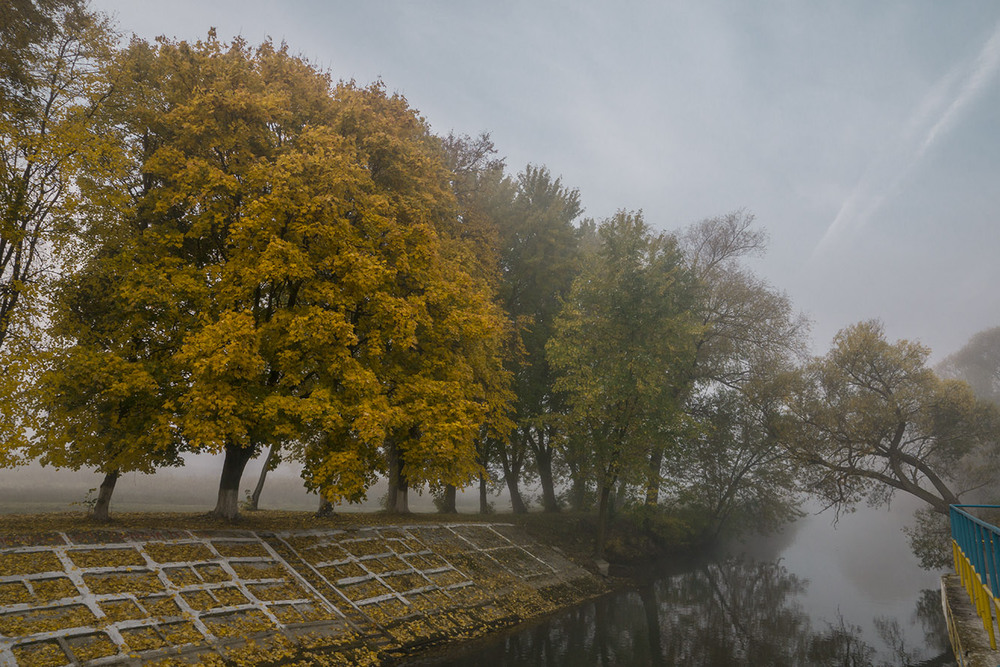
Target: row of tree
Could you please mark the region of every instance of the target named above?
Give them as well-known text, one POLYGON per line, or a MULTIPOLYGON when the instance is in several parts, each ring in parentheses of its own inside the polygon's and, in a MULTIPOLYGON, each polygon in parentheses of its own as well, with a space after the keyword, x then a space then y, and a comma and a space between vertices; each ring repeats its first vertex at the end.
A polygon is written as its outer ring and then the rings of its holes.
POLYGON ((996 411, 959 380, 943 380, 927 367, 928 350, 908 341, 889 343, 877 321, 846 328, 823 359, 805 359, 807 326, 786 297, 748 270, 745 260, 764 251, 765 236, 743 210, 703 221, 676 235, 654 231, 638 213, 621 212, 604 221, 583 220, 579 193, 537 166, 510 177, 488 136, 436 136, 403 98, 378 85, 338 84, 283 46, 219 42, 133 41, 121 48, 107 21, 75 0, 16 0, 3 6, 0 96, 0 436, 5 465, 36 459, 55 466, 96 468, 104 477, 95 513, 104 519, 120 474, 182 464, 185 452, 225 453, 216 515, 235 519, 243 468, 266 450, 265 472, 282 459, 300 461, 305 484, 331 502, 359 500, 380 476, 390 480, 388 509, 406 511, 408 488, 431 488, 453 512, 455 489, 479 482, 483 512, 491 483, 506 485, 515 512, 527 511, 520 486, 538 481, 543 509, 598 507, 600 550, 609 509, 629 502, 684 511, 707 533, 732 525, 772 525, 793 516, 803 487, 838 504, 887 501, 896 489, 912 493, 940 512, 967 490, 994 483, 996 411))

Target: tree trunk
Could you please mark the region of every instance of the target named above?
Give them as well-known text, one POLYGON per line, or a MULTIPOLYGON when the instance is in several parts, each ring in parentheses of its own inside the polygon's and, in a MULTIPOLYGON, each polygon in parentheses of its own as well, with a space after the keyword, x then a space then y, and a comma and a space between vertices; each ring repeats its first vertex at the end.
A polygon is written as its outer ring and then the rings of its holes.
POLYGON ((408 482, 405 475, 403 455, 395 441, 390 439, 386 442, 389 467, 389 487, 386 508, 389 513, 402 514, 409 513, 408 502, 408 482))
POLYGON ((225 456, 218 494, 217 506, 210 514, 215 517, 235 522, 239 517, 239 501, 238 496, 240 483, 244 469, 253 454, 253 449, 227 445, 225 449, 225 456))
POLYGON ((397 514, 406 514, 410 513, 408 505, 408 482, 405 477, 402 477, 397 492, 395 505, 392 511, 397 514))
POLYGON ((485 475, 480 472, 479 479, 479 514, 488 514, 492 512, 488 501, 488 483, 485 475))
POLYGON ((441 511, 442 513, 455 514, 457 513, 456 499, 457 491, 455 486, 449 484, 444 487, 444 493, 441 511))
POLYGON ((543 510, 546 512, 558 512, 560 509, 554 490, 554 480, 552 470, 552 449, 544 444, 536 450, 536 460, 542 491, 543 510))
POLYGON ((275 448, 273 444, 269 448, 260 473, 257 484, 251 496, 248 511, 257 511, 259 508, 259 500, 265 481, 266 477, 271 465, 274 456, 275 448))
POLYGON ((603 559, 607 524, 609 499, 611 492, 611 485, 605 482, 601 487, 598 511, 598 522, 595 549, 595 557, 599 559, 603 559))
POLYGON ((646 491, 645 504, 649 506, 654 506, 658 505, 659 495, 661 480, 661 470, 664 453, 664 448, 662 444, 658 444, 653 446, 649 461, 649 466, 646 491))
POLYGON ((570 475, 571 486, 569 496, 569 502, 571 510, 575 512, 583 512, 586 508, 587 483, 579 465, 574 465, 572 461, 567 461, 570 475))
POLYGON ((573 511, 578 512, 583 512, 587 507, 587 488, 586 481, 580 476, 574 476, 572 480, 570 495, 570 504, 573 511))
POLYGON ((398 493, 399 479, 399 473, 396 446, 393 440, 386 438, 385 445, 388 474, 388 486, 385 504, 385 510, 390 513, 394 511, 395 506, 398 493))
POLYGON ((508 456, 508 452, 502 448, 500 456, 504 478, 510 494, 513 513, 518 514, 527 513, 527 508, 523 500, 519 491, 518 484, 520 474, 521 462, 513 456, 508 456))
POLYGON ((511 504, 513 513, 518 514, 523 514, 528 512, 527 507, 524 502, 519 491, 517 476, 504 469, 504 476, 507 484, 511 499, 511 504))
POLYGON ((334 514, 334 506, 321 492, 320 497, 320 502, 319 507, 316 513, 316 516, 321 518, 333 516, 334 514))
POLYGON ((120 473, 116 470, 106 474, 100 486, 98 497, 93 509, 91 517, 94 521, 106 523, 111 521, 110 516, 109 508, 112 495, 118 478, 120 473))

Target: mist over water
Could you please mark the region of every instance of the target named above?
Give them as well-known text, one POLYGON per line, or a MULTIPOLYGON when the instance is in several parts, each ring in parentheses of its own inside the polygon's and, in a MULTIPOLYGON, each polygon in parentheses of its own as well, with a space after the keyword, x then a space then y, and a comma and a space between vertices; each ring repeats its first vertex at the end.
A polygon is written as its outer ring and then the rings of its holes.
MULTIPOLYGON (((808 582, 807 594, 800 599, 804 610, 812 619, 835 623, 842 617, 863 630, 863 639, 875 645, 880 641, 874 621, 878 617, 899 619, 907 646, 921 646, 925 640, 923 628, 911 619, 922 590, 939 591, 942 572, 921 569, 907 542, 903 527, 911 523, 913 512, 921 506, 919 501, 902 496, 894 500, 890 509, 861 507, 836 519, 833 510, 810 515, 790 525, 777 535, 767 538, 756 538, 730 548, 732 553, 741 552, 758 559, 779 559, 786 568, 808 582)), ((821 507, 809 506, 814 513, 821 507)))

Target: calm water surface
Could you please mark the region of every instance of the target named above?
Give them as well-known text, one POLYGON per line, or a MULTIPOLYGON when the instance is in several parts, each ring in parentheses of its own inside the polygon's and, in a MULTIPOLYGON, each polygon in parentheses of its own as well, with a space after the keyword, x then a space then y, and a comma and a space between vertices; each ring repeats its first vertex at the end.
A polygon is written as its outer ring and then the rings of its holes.
POLYGON ((941 609, 938 573, 920 570, 899 528, 909 515, 904 507, 896 514, 866 510, 843 518, 835 527, 829 515, 809 516, 775 538, 734 546, 726 552, 691 563, 660 566, 625 590, 560 613, 531 626, 440 655, 409 663, 413 665, 537 666, 642 665, 724 667, 739 665, 895 666, 916 665, 923 667, 954 665, 941 609))

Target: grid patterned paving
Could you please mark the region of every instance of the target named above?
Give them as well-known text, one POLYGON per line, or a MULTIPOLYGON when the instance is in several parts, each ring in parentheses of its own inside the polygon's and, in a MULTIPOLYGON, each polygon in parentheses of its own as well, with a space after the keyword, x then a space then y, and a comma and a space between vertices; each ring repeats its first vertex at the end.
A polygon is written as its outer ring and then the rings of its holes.
POLYGON ((523 582, 557 573, 557 568, 508 537, 509 525, 452 524, 382 527, 348 531, 328 530, 255 533, 248 531, 99 531, 34 535, 28 540, 0 537, 0 665, 39 665, 139 663, 170 655, 221 651, 228 645, 280 634, 293 639, 318 630, 328 636, 355 635, 378 649, 405 646, 431 637, 453 635, 495 622, 507 613, 495 605, 495 594, 485 582, 489 575, 523 582))
POLYGON ((141 534, 118 534, 115 540, 101 544, 79 543, 63 533, 64 543, 0 549, 0 664, 73 663, 104 664, 173 647, 215 643, 226 638, 289 630, 338 617, 338 611, 327 603, 278 556, 268 544, 252 533, 204 534, 181 531, 148 540, 141 534))

